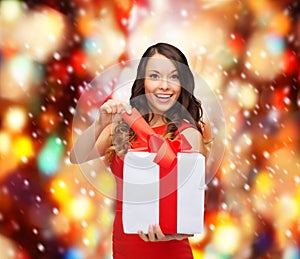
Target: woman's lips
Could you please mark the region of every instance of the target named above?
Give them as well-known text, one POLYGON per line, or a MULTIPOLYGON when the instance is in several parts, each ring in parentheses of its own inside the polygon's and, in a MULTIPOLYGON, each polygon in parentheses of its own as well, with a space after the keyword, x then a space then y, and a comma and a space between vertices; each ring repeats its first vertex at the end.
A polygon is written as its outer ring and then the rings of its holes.
POLYGON ((172 95, 173 94, 154 94, 154 95, 158 101, 162 103, 166 103, 171 99, 172 95))

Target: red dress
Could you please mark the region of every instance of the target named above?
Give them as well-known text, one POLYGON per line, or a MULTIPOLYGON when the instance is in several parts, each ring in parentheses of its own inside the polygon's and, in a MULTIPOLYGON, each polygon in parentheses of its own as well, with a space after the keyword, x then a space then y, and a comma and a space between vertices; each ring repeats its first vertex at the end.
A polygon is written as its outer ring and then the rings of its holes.
MULTIPOLYGON (((125 234, 123 230, 122 217, 122 195, 123 187, 122 183, 123 175, 123 161, 120 157, 114 156, 111 165, 111 169, 116 179, 117 193, 116 210, 113 228, 113 238, 112 242, 113 250, 113 258, 116 259, 165 259, 189 259, 193 258, 192 251, 188 239, 167 241, 157 242, 146 242, 141 239, 138 234, 125 234)), ((138 139, 131 144, 133 149, 141 147, 145 147, 148 143, 143 143, 138 139)), ((152 129, 158 134, 162 135, 165 133, 166 125, 155 127, 152 129)))

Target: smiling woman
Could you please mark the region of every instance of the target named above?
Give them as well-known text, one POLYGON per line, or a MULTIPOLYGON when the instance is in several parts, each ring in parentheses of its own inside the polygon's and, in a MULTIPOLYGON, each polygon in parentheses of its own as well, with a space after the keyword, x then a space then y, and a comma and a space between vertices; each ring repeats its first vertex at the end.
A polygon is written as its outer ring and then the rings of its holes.
POLYGON ((114 100, 109 100, 100 107, 100 115, 92 125, 79 137, 71 151, 70 160, 74 163, 80 163, 103 156, 109 165, 116 180, 117 194, 116 209, 113 232, 113 257, 117 259, 124 258, 169 258, 188 259, 193 257, 187 234, 171 234, 163 233, 160 225, 155 222, 149 225, 148 233, 139 230, 136 234, 128 234, 124 232, 122 213, 123 203, 123 179, 124 157, 129 149, 140 150, 148 146, 147 140, 138 135, 121 119, 124 112, 131 114, 131 109, 136 108, 155 133, 166 139, 174 140, 180 134, 189 142, 192 151, 205 154, 202 134, 204 127, 202 120, 203 113, 200 101, 194 97, 194 78, 184 54, 174 46, 164 43, 159 43, 148 48, 140 61, 137 71, 137 76, 133 84, 130 100, 130 104, 114 100))
POLYGON ((158 125, 160 119, 160 123, 167 123, 167 131, 171 133, 176 131, 177 127, 181 124, 184 119, 191 123, 202 133, 205 126, 202 122, 203 111, 199 100, 194 95, 195 84, 193 75, 188 64, 186 57, 179 49, 169 44, 163 43, 159 43, 148 48, 143 55, 139 64, 137 71, 137 76, 132 88, 132 94, 130 98, 131 107, 136 107, 150 125, 158 125), (162 94, 172 94, 170 104, 167 109, 160 111, 156 114, 152 109, 164 108, 161 105, 157 106, 153 104, 162 104, 163 97, 169 98, 166 96, 162 96, 162 94), (150 92, 157 95, 151 99, 150 92), (157 98, 158 95, 162 98, 157 98), (153 102, 155 99, 157 103, 153 102))

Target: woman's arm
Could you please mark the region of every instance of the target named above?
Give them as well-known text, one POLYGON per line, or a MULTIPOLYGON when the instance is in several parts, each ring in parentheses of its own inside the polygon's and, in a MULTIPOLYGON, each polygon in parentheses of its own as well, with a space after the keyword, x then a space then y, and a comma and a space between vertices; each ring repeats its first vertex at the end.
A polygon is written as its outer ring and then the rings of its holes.
MULTIPOLYGON (((104 137, 107 137, 108 126, 104 126, 99 123, 99 118, 95 120, 95 121, 92 125, 79 136, 70 152, 70 159, 71 163, 77 164, 82 163, 101 156, 102 154, 98 152, 97 153, 96 142, 97 142, 104 137)), ((111 144, 106 141, 107 147, 111 144)))
POLYGON ((206 158, 207 157, 209 157, 210 152, 213 139, 212 130, 209 119, 208 118, 206 114, 204 112, 202 119, 204 123, 204 125, 202 125, 203 136, 203 140, 205 151, 206 158))

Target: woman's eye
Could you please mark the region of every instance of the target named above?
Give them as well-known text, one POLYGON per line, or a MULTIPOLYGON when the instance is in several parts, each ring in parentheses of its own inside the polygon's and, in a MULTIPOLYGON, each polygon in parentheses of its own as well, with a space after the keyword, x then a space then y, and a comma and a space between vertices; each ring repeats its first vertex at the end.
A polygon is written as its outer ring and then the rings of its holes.
POLYGON ((151 74, 148 76, 152 79, 159 79, 159 76, 156 74, 151 74))
POLYGON ((179 78, 178 74, 174 74, 173 75, 172 74, 170 78, 172 79, 170 80, 179 80, 179 78))

